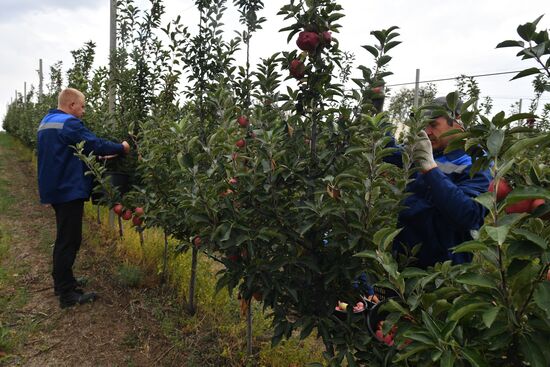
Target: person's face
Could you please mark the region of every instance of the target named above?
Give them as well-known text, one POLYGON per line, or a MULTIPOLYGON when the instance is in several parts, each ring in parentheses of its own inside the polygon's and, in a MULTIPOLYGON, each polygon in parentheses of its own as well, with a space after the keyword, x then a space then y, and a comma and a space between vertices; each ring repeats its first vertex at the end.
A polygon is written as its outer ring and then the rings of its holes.
POLYGON ((460 129, 459 125, 453 122, 452 126, 449 125, 446 117, 442 116, 443 117, 438 117, 431 121, 428 126, 424 129, 428 136, 432 144, 433 151, 442 150, 446 148, 453 137, 453 135, 446 136, 442 137, 442 135, 450 130, 460 129))
POLYGON ((85 99, 84 97, 80 97, 70 104, 71 114, 76 117, 80 119, 84 115, 85 111, 85 99))

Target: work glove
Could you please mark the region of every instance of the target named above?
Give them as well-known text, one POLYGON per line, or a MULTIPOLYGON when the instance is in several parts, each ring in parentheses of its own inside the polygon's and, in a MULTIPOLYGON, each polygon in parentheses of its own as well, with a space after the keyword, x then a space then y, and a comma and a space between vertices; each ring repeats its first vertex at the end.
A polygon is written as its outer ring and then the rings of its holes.
POLYGON ((413 159, 417 167, 424 173, 438 166, 437 165, 433 157, 432 145, 425 131, 422 130, 417 136, 413 149, 413 159))

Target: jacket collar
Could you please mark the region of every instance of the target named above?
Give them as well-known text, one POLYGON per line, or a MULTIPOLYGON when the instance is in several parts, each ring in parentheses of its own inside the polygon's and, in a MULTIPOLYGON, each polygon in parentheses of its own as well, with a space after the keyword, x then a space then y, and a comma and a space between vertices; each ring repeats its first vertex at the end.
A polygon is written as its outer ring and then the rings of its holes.
POLYGON ((443 157, 447 159, 449 161, 453 161, 457 159, 466 154, 466 152, 465 151, 461 149, 457 149, 452 151, 445 154, 444 155, 444 150, 442 150, 434 152, 434 158, 438 158, 443 157))
POLYGON ((49 109, 48 113, 53 114, 67 114, 67 113, 63 111, 56 108, 52 109, 49 109))

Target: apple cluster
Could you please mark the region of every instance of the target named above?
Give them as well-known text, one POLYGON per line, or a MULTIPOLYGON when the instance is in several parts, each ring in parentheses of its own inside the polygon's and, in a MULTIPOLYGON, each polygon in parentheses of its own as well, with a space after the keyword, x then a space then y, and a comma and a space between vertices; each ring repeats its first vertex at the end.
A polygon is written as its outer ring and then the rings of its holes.
MULTIPOLYGON (((309 53, 315 53, 317 49, 320 45, 328 47, 332 41, 332 35, 330 31, 326 31, 319 33, 308 31, 303 31, 299 33, 296 43, 300 49, 309 53)), ((290 61, 289 66, 290 75, 296 79, 302 79, 305 75, 306 68, 304 62, 299 59, 294 59, 290 61)))
POLYGON ((126 208, 120 203, 116 203, 113 207, 113 212, 124 220, 128 220, 132 219, 133 225, 138 227, 142 225, 143 221, 144 209, 141 207, 137 207, 133 210, 126 208))

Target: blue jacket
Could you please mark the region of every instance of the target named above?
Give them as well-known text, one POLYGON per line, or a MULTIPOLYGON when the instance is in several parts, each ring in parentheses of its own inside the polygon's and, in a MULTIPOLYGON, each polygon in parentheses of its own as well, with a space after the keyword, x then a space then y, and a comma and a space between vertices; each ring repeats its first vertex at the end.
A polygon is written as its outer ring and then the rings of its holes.
POLYGON ((93 151, 96 155, 106 155, 123 153, 124 149, 122 145, 98 138, 85 127, 81 120, 60 110, 52 109, 43 119, 38 128, 37 136, 38 158, 38 183, 41 202, 45 204, 57 204, 79 199, 87 200, 91 194, 92 184, 92 178, 84 174, 87 169, 84 163, 74 155, 75 150, 69 146, 85 141, 84 153, 88 154, 93 151))
MULTIPOLYGON (((462 150, 456 150, 446 154, 434 152, 434 157, 438 167, 424 174, 420 173, 415 174, 414 180, 407 186, 407 191, 413 194, 405 199, 403 203, 406 208, 398 215, 398 226, 402 228, 394 243, 394 251, 403 252, 403 246, 410 249, 417 244, 421 244, 420 250, 416 256, 418 260, 414 265, 424 268, 450 259, 455 264, 470 262, 473 256, 468 253, 461 253, 453 254, 451 248, 472 239, 471 232, 478 229, 483 225, 486 209, 474 200, 476 196, 487 191, 491 178, 490 170, 483 170, 470 177, 470 171, 473 159, 462 150)), ((402 166, 400 152, 387 158, 386 161, 402 166)))

